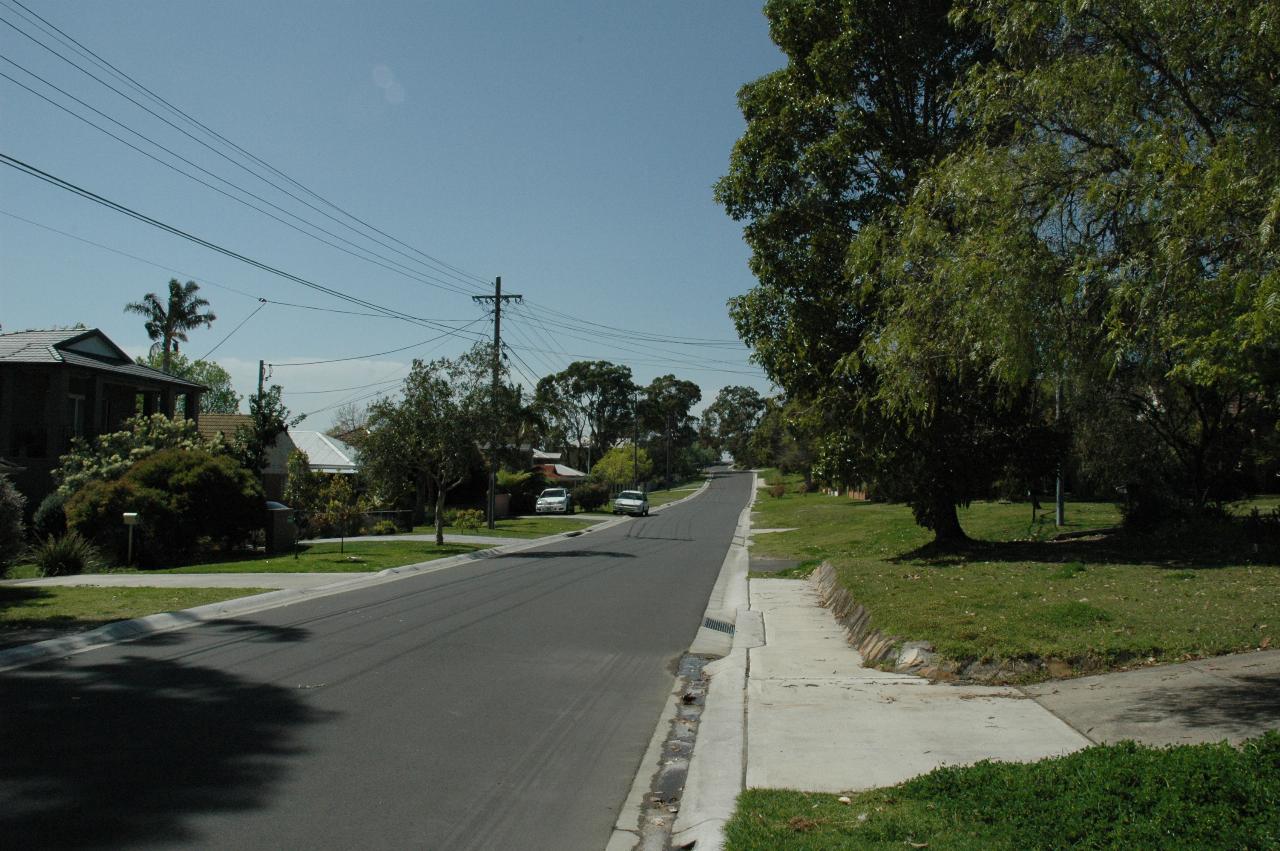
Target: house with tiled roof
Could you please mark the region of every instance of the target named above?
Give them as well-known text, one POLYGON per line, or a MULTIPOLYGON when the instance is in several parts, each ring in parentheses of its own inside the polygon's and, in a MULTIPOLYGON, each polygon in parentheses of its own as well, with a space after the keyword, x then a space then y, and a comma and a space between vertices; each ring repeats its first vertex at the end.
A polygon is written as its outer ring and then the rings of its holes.
POLYGON ((18 469, 11 477, 33 506, 54 487, 50 474, 75 436, 90 437, 119 430, 124 420, 139 413, 174 416, 176 412, 198 422, 200 397, 206 387, 137 363, 97 328, 64 330, 31 330, 0 335, 0 465, 18 469))

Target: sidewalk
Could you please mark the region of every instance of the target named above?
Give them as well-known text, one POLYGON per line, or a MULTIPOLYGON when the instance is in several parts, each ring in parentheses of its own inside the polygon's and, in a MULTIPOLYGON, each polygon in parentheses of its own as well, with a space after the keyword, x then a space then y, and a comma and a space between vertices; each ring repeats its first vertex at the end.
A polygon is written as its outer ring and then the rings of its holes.
MULTIPOLYGON (((797 579, 747 579, 748 507, 707 616, 735 624, 734 634, 704 671, 712 678, 671 846, 706 851, 723 846, 723 829, 743 788, 765 787, 841 793, 895 784, 945 765, 971 764, 983 760, 1032 761, 1126 738, 1152 745, 1243 740, 1280 727, 1280 650, 1269 650, 1018 688, 938 684, 919 677, 867 668, 830 611, 821 607, 816 583, 797 579)), ((704 628, 693 651, 715 653, 704 628)))

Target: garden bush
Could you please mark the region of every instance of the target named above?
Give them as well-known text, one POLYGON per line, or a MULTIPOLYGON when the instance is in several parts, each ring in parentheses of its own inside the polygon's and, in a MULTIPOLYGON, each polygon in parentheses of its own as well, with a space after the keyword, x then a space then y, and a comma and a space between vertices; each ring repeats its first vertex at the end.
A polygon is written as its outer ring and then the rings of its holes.
POLYGON ((576 486, 572 492, 572 498, 575 504, 579 505, 585 511, 591 511, 602 507, 609 501, 610 495, 608 487, 604 482, 585 482, 576 486))
POLYGON ((105 565, 96 547, 74 530, 61 536, 49 536, 31 549, 30 555, 40 575, 44 577, 65 576, 97 572, 105 565))
POLYGON ((395 522, 388 520, 379 520, 370 529, 371 534, 378 535, 391 535, 396 534, 399 530, 395 522))
POLYGON ((462 509, 455 512, 452 524, 461 531, 468 532, 475 531, 485 523, 485 514, 478 509, 462 509))
POLYGON ((192 559, 205 546, 228 548, 242 543, 252 530, 263 525, 264 496, 257 478, 227 456, 216 456, 200 450, 171 449, 158 452, 133 465, 119 480, 90 482, 66 503, 67 526, 122 560, 128 535, 120 517, 123 511, 134 511, 140 515, 134 542, 135 557, 141 565, 154 565, 192 559))
POLYGON ((24 527, 23 518, 27 499, 14 486, 7 476, 0 475, 0 576, 4 575, 8 567, 24 549, 24 527))
POLYGON ((66 495, 62 491, 55 490, 45 497, 35 511, 32 524, 32 531, 37 540, 44 540, 50 537, 57 537, 65 534, 67 530, 65 510, 66 495))
POLYGON ((539 493, 548 486, 546 478, 540 471, 516 472, 501 470, 497 475, 497 484, 500 491, 511 495, 509 510, 515 514, 533 514, 536 509, 536 499, 539 493))

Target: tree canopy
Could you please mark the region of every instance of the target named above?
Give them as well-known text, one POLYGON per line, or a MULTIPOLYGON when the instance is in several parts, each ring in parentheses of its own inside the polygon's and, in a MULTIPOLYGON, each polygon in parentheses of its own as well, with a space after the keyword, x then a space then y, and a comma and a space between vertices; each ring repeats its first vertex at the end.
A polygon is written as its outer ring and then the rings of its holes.
POLYGON ((437 544, 443 544, 444 507, 446 494, 465 480, 470 472, 481 463, 481 445, 494 430, 492 385, 488 350, 478 350, 455 359, 440 359, 427 362, 415 359, 402 388, 402 400, 380 400, 369 407, 369 434, 359 451, 362 468, 376 486, 392 492, 406 479, 414 489, 420 506, 429 492, 435 497, 435 528, 437 544))
POLYGON ((215 361, 191 360, 177 351, 171 352, 167 371, 163 367, 163 352, 151 351, 146 358, 137 358, 138 363, 167 372, 172 375, 204 385, 208 388, 200 397, 200 413, 234 414, 238 412, 241 398, 235 391, 230 374, 215 361))
POLYGON ((153 344, 152 353, 159 352, 163 371, 170 372, 170 355, 178 350, 178 342, 188 342, 187 332, 201 326, 209 327, 217 317, 210 311, 201 311, 210 304, 206 299, 198 296, 199 286, 193 280, 182 284, 176 279, 170 279, 168 286, 167 299, 163 300, 156 293, 147 293, 141 301, 125 305, 125 312, 139 314, 145 318, 144 327, 153 344))

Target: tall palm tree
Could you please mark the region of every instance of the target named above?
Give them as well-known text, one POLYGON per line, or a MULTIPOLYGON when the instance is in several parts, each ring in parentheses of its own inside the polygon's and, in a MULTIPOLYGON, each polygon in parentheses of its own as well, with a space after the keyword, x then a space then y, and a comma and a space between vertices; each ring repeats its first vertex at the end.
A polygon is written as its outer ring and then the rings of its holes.
POLYGON ((187 342, 187 332, 201 326, 209 327, 216 318, 212 312, 200 310, 210 305, 208 301, 197 296, 199 286, 192 280, 183 285, 176 279, 170 279, 167 305, 154 293, 147 293, 142 301, 127 304, 124 312, 140 314, 146 318, 144 328, 153 342, 152 351, 160 350, 162 354, 161 370, 169 372, 172 352, 178 351, 178 341, 187 342))

